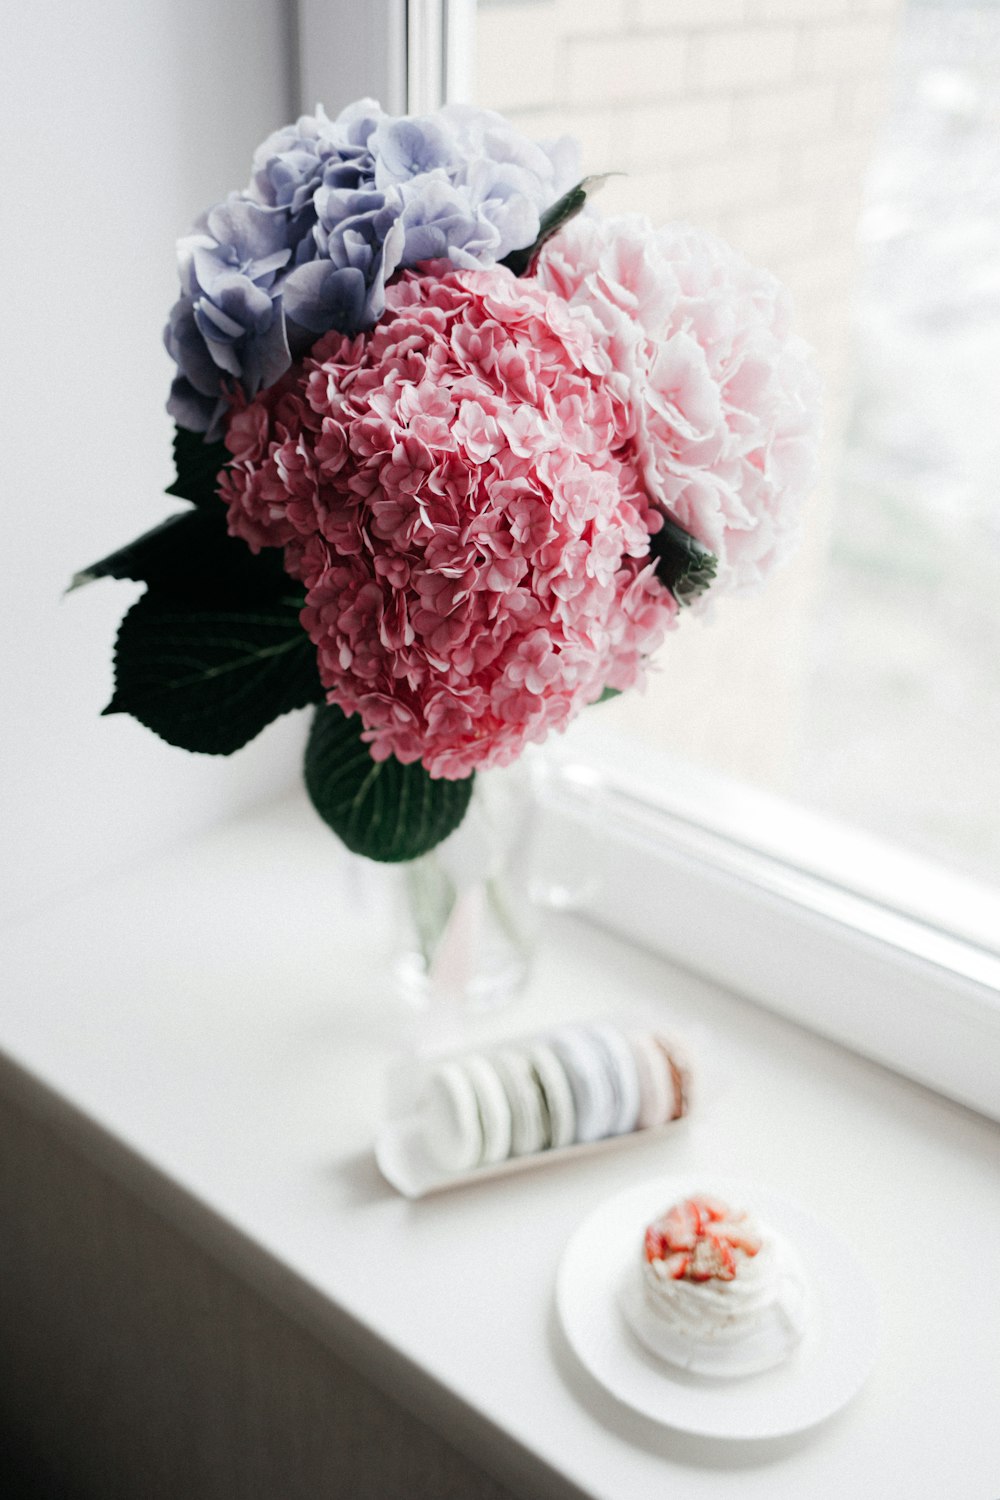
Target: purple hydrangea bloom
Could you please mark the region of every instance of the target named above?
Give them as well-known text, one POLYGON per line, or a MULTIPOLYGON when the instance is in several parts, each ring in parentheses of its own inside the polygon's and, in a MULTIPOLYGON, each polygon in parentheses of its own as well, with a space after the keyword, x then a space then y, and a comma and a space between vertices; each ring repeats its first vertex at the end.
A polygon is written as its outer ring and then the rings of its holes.
POLYGON ((252 176, 245 196, 267 207, 286 211, 290 243, 297 243, 316 222, 314 195, 326 176, 332 186, 352 191, 374 183, 375 162, 367 142, 384 116, 376 102, 364 99, 346 109, 332 122, 320 106, 315 116, 302 116, 296 123, 274 132, 255 152, 252 176))
POLYGON ((390 117, 373 101, 364 98, 330 121, 321 109, 270 136, 256 152, 249 187, 209 212, 179 245, 182 294, 171 313, 164 339, 179 369, 167 407, 180 425, 218 436, 232 387, 237 383, 249 398, 276 381, 296 357, 331 328, 350 335, 373 326, 385 308, 385 285, 396 270, 439 258, 464 267, 491 266, 537 238, 541 214, 580 178, 578 151, 569 139, 543 146, 517 134, 499 114, 453 105, 426 117, 390 117))
POLYGON ((178 242, 182 295, 172 309, 165 334, 166 347, 180 369, 167 408, 181 425, 217 436, 226 404, 225 391, 237 380, 249 397, 275 381, 291 363, 280 301, 280 274, 292 257, 280 217, 236 195, 207 213, 194 233, 178 242))

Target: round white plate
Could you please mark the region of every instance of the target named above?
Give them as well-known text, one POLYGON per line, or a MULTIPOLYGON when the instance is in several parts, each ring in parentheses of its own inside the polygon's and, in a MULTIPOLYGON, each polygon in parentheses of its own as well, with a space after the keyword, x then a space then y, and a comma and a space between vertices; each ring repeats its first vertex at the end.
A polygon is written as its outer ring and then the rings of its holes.
POLYGON ((877 1292, 854 1254, 835 1233, 786 1200, 753 1185, 718 1181, 706 1175, 698 1180, 656 1178, 607 1199, 579 1227, 564 1250, 555 1288, 560 1321, 572 1349, 590 1374, 620 1402, 663 1425, 697 1435, 733 1439, 762 1439, 796 1432, 816 1424, 842 1407, 861 1387, 875 1361, 878 1333, 877 1292), (801 1343, 781 1365, 751 1376, 727 1378, 692 1375, 655 1359, 632 1333, 620 1308, 619 1289, 631 1265, 637 1274, 644 1227, 672 1203, 696 1193, 706 1192, 758 1214, 797 1249, 808 1279, 810 1298, 809 1322, 801 1343))

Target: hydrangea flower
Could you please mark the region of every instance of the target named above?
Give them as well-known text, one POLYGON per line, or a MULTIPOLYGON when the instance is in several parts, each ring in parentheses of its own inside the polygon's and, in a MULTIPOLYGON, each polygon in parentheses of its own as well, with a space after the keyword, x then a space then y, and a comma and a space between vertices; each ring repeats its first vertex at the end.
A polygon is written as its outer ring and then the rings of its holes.
POLYGON ((755 268, 720 238, 681 224, 655 229, 640 215, 606 219, 583 214, 546 243, 535 271, 539 280, 589 317, 612 364, 628 380, 636 420, 632 451, 650 497, 684 529, 708 547, 718 558, 718 574, 706 598, 759 582, 794 546, 801 504, 816 481, 819 383, 808 346, 792 332, 789 294, 768 272, 755 268))
POLYGON ((289 365, 290 358, 280 300, 280 273, 292 257, 282 221, 258 206, 235 197, 207 213, 195 231, 178 245, 182 295, 172 310, 165 334, 166 346, 181 372, 174 382, 168 409, 181 426, 201 430, 217 428, 226 406, 225 393, 237 381, 249 395, 273 383, 289 365))
POLYGON ((529 141, 495 113, 454 105, 423 118, 390 116, 365 98, 329 120, 321 109, 274 134, 256 151, 249 187, 210 212, 179 245, 182 292, 170 315, 165 344, 180 369, 167 407, 181 425, 216 436, 235 387, 252 399, 328 330, 351 334, 372 327, 384 309, 386 284, 398 269, 440 258, 462 267, 493 266, 513 250, 531 245, 538 233, 540 216, 579 176, 578 148, 567 139, 546 147, 529 141))
POLYGON ((374 156, 367 143, 384 115, 376 101, 365 98, 344 109, 334 122, 329 119, 320 105, 315 116, 301 116, 296 123, 273 132, 255 152, 251 178, 245 196, 272 209, 286 210, 289 221, 289 238, 294 244, 301 240, 317 221, 312 199, 328 173, 330 186, 353 190, 374 181, 374 156))
POLYGON ((624 689, 641 680, 645 661, 676 621, 677 604, 657 579, 649 556, 650 536, 661 525, 630 454, 636 426, 626 383, 612 365, 592 319, 533 282, 503 271, 454 271, 439 265, 432 276, 406 273, 387 289, 385 315, 367 336, 325 335, 305 360, 254 401, 236 405, 226 435, 233 461, 221 478, 231 531, 254 547, 284 546, 286 567, 307 586, 302 622, 317 648, 320 674, 332 702, 361 718, 374 760, 422 761, 432 777, 460 778, 479 767, 509 764, 531 742, 562 728, 607 686, 624 689))

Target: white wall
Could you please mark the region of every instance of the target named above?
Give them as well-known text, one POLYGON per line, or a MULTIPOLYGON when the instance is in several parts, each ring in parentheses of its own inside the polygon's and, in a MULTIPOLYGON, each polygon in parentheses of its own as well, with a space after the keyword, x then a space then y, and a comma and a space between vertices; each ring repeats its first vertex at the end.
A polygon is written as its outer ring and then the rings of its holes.
POLYGON ((20 7, 5 31, 0 123, 7 159, 0 191, 0 253, 4 284, 0 362, 3 473, 0 649, 3 725, 0 771, 0 918, 31 907, 43 898, 284 788, 296 774, 303 715, 281 722, 233 759, 202 758, 167 746, 125 716, 98 717, 110 694, 112 641, 119 617, 138 589, 104 580, 61 600, 71 574, 159 521, 172 504, 161 492, 170 478, 171 425, 163 409, 172 367, 161 345, 161 329, 175 293, 174 241, 198 211, 244 182, 255 143, 291 113, 285 0, 104 0, 90 7, 63 2, 20 7))

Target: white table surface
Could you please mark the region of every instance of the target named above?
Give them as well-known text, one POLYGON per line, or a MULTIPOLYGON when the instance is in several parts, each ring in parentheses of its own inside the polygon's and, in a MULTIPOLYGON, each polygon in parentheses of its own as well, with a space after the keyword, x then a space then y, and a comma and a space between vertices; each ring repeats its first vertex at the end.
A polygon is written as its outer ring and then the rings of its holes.
POLYGON ((385 918, 371 915, 380 878, 348 860, 302 801, 275 805, 6 930, 0 1049, 133 1156, 137 1180, 197 1233, 217 1225, 216 1250, 239 1261, 351 1358, 466 1445, 484 1444, 492 1467, 529 1492, 643 1500, 668 1496, 835 1500, 861 1492, 879 1499, 1000 1498, 1000 1134, 996 1126, 695 978, 563 917, 549 923, 528 997, 493 1025, 511 1031, 640 1002, 701 1031, 706 1098, 676 1135, 410 1203, 382 1182, 371 1157, 385 1068, 408 1024, 384 982, 385 918), (848 1409, 808 1434, 753 1445, 689 1439, 616 1406, 575 1363, 555 1324, 552 1283, 562 1247, 579 1220, 609 1194, 661 1171, 758 1179, 839 1228, 881 1288, 883 1345, 872 1379, 848 1409))

